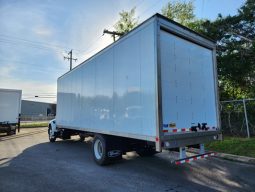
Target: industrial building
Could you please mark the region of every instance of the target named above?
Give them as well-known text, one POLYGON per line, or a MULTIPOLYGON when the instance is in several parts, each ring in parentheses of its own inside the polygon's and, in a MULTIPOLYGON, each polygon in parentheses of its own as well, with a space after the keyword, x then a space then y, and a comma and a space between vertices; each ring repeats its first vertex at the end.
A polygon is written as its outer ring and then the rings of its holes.
POLYGON ((52 103, 41 102, 25 100, 22 100, 21 107, 21 118, 25 119, 31 117, 35 118, 38 117, 42 117, 55 116, 56 112, 56 104, 52 103))

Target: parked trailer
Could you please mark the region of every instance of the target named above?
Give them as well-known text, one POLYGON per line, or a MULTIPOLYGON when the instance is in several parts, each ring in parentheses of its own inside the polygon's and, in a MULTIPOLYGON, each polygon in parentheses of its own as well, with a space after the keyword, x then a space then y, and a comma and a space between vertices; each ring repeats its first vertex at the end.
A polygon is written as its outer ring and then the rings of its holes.
POLYGON ((20 122, 21 102, 21 96, 22 92, 21 90, 5 89, 0 89, 0 132, 3 133, 3 132, 8 134, 6 135, 16 134, 16 128, 20 126, 20 122))
POLYGON ((92 148, 95 161, 102 166, 116 159, 121 159, 122 155, 129 151, 136 151, 141 156, 152 155, 163 150, 179 151, 178 158, 173 161, 177 164, 213 155, 213 153, 205 153, 203 144, 221 138, 218 107, 217 79, 215 54, 216 46, 214 42, 179 24, 159 14, 156 14, 128 33, 115 42, 82 63, 58 79, 57 104, 57 110, 56 119, 49 123, 49 138, 52 143, 58 138, 68 139, 73 135, 79 134, 83 140, 86 136, 94 136, 92 148), (186 148, 191 146, 200 146, 200 154, 196 156, 186 157, 186 148))

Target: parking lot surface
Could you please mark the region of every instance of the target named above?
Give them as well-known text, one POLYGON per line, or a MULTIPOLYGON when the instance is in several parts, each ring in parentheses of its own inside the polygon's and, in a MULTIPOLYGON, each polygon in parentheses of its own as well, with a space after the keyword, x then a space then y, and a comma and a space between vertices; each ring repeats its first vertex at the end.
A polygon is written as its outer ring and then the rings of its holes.
POLYGON ((169 157, 167 152, 158 154, 153 157, 141 158, 134 151, 123 156, 123 160, 110 165, 102 167, 95 164, 92 157, 90 141, 85 142, 81 142, 75 137, 71 140, 58 140, 54 143, 48 143, 47 128, 31 128, 29 129, 22 129, 21 132, 14 136, 0 136, 0 192, 33 192, 40 191, 44 192, 51 191, 71 192, 86 191, 162 191, 166 192, 205 191, 255 191, 255 166, 218 159, 213 157, 205 160, 199 160, 190 164, 178 166, 171 164, 169 157))

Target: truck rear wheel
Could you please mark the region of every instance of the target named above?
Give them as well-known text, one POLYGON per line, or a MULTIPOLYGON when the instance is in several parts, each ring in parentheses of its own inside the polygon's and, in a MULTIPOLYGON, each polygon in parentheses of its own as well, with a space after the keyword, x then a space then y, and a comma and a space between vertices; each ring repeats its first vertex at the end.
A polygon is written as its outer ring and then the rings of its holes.
POLYGON ((106 149, 106 141, 105 137, 104 137, 101 135, 96 135, 94 138, 92 148, 94 159, 95 160, 97 164, 101 165, 105 165, 109 163, 109 157, 108 159, 106 152, 107 154, 106 149))
POLYGON ((99 134, 95 136, 93 141, 92 148, 93 156, 96 163, 100 165, 106 165, 110 163, 115 160, 118 160, 122 158, 122 150, 118 148, 121 148, 113 142, 114 140, 114 138, 110 136, 102 135, 99 134))

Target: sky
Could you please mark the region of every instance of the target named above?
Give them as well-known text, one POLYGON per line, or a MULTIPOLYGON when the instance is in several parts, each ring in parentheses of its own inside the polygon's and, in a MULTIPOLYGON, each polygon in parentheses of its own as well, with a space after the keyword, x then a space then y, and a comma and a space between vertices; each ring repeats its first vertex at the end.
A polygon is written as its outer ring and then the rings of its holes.
MULTIPOLYGON (((122 10, 129 10, 136 6, 136 14, 140 23, 156 13, 160 13, 162 8, 170 0, 84 0, 0 0, 0 88, 15 89, 22 89, 22 99, 46 102, 56 102, 57 82, 57 78, 65 73, 69 70, 69 62, 63 58, 73 48, 73 57, 78 59, 77 62, 73 62, 74 67, 88 58, 113 42, 112 38, 108 35, 102 35, 104 29, 113 30, 113 26, 117 21, 122 10)), ((195 17, 214 20, 220 12, 224 16, 236 14, 239 7, 243 5, 246 0, 194 0, 195 12, 195 17)))

